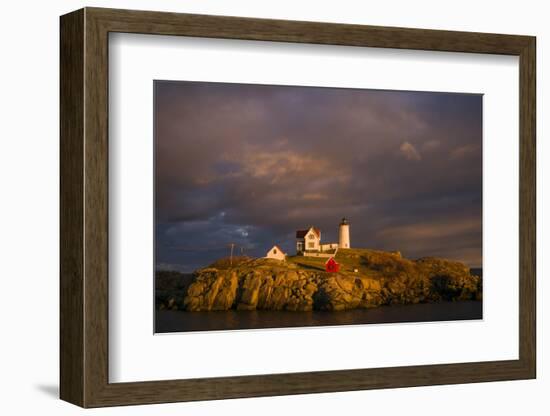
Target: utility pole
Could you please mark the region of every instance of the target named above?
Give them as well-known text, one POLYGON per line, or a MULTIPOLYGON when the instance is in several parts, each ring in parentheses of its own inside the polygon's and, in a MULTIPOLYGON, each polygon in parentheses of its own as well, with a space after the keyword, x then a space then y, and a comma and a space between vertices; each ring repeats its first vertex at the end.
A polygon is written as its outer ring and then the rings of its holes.
POLYGON ((233 250, 235 245, 235 243, 231 243, 229 244, 231 248, 230 255, 230 266, 232 267, 233 250))

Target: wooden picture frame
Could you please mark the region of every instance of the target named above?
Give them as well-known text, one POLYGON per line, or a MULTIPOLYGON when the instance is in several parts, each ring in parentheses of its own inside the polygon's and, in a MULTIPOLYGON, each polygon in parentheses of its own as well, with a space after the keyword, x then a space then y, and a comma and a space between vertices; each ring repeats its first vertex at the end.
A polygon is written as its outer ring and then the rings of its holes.
POLYGON ((60 395, 62 399, 83 407, 93 407, 327 392, 536 378, 535 273, 536 226, 535 187, 535 93, 535 37, 525 36, 459 32, 245 18, 92 8, 86 8, 62 16, 60 20, 61 112, 60 128, 61 158, 60 379, 60 395), (511 55, 519 56, 520 84, 520 181, 519 360, 514 360, 281 374, 123 383, 109 383, 108 370, 108 40, 109 32, 115 32, 338 45, 511 55))

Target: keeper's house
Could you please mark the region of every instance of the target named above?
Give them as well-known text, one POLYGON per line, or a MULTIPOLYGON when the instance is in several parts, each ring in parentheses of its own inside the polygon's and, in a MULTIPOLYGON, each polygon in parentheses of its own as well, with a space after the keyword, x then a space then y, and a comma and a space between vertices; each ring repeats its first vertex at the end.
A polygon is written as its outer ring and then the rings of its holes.
POLYGON ((309 229, 296 231, 296 251, 298 254, 302 254, 307 251, 320 251, 321 245, 321 231, 314 227, 310 227, 309 229))

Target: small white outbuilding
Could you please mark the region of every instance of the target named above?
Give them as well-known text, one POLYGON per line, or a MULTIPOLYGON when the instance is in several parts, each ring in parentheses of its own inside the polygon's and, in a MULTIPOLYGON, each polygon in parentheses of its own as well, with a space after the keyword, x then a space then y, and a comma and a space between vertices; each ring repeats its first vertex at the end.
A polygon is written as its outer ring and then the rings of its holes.
POLYGON ((267 253, 265 257, 271 259, 281 260, 282 261, 286 260, 286 254, 276 245, 274 245, 267 253))

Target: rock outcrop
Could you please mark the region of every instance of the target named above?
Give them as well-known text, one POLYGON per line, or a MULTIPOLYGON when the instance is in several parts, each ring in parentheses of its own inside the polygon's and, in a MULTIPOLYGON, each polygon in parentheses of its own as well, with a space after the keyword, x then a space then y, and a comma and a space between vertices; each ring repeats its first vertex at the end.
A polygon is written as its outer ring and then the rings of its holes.
POLYGON ((162 302, 163 307, 193 311, 210 311, 234 309, 241 310, 276 310, 299 311, 322 310, 336 311, 357 308, 371 308, 379 305, 481 299, 481 278, 471 274, 468 268, 462 263, 436 258, 422 258, 414 261, 403 258, 399 252, 385 252, 370 250, 349 249, 339 251, 337 261, 341 263, 340 273, 328 273, 323 270, 323 263, 317 259, 291 258, 286 262, 264 259, 251 259, 241 260, 231 265, 226 262, 217 262, 213 266, 198 270, 182 296, 178 296, 178 300, 173 300, 171 305, 162 302))
POLYGON ((183 304, 185 309, 193 311, 208 310, 226 310, 231 308, 235 302, 236 295, 238 287, 238 278, 235 271, 229 270, 205 269, 198 274, 195 280, 189 287, 183 304))

